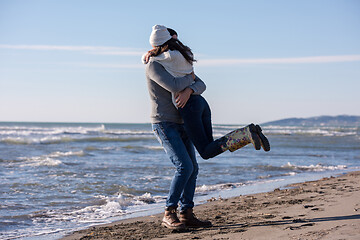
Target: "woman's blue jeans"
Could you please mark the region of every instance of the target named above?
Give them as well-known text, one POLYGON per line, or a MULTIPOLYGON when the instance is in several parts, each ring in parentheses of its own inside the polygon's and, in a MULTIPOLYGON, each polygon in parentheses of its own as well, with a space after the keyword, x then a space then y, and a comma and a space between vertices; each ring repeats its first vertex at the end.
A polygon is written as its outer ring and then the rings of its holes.
POLYGON ((191 95, 188 101, 184 107, 178 109, 180 114, 184 121, 184 126, 187 133, 189 137, 195 146, 198 152, 203 159, 207 159, 212 158, 222 153, 221 144, 227 139, 221 138, 214 141, 213 137, 211 117, 211 111, 209 106, 206 100, 200 95, 191 95))
POLYGON ((177 207, 180 200, 181 211, 189 208, 193 208, 194 204, 193 200, 196 186, 196 181, 198 173, 198 164, 196 160, 194 147, 187 135, 182 124, 178 124, 169 122, 161 122, 159 123, 152 124, 153 131, 158 138, 168 156, 176 168, 176 171, 171 183, 169 194, 166 203, 166 207, 177 207))

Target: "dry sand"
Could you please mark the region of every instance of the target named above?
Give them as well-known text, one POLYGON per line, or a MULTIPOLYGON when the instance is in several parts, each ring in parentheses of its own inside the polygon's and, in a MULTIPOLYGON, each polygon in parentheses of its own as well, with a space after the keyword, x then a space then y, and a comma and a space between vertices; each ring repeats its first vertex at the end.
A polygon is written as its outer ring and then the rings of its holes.
POLYGON ((200 205, 194 208, 196 214, 199 218, 211 220, 214 226, 210 228, 190 229, 183 232, 174 232, 160 226, 162 214, 132 219, 94 227, 73 233, 63 239, 69 240, 80 239, 196 239, 306 239, 360 239, 360 172, 353 172, 337 177, 326 178, 316 181, 293 184, 282 190, 276 189, 271 192, 236 197, 228 199, 212 199, 208 203, 200 205))

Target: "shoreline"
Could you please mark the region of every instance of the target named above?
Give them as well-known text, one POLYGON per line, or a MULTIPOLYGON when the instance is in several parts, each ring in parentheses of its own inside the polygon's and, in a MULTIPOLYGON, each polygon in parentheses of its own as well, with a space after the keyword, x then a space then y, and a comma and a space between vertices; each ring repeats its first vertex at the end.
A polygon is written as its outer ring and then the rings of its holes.
POLYGON ((190 229, 180 233, 167 229, 161 226, 162 213, 154 215, 127 219, 118 221, 112 223, 99 225, 71 233, 60 239, 64 240, 87 239, 293 239, 328 239, 331 235, 331 239, 357 239, 360 234, 360 171, 354 171, 335 177, 326 177, 319 180, 290 184, 284 189, 277 189, 273 191, 234 197, 226 199, 218 198, 213 198, 202 204, 195 207, 194 212, 201 219, 210 220, 214 226, 210 228, 190 229))

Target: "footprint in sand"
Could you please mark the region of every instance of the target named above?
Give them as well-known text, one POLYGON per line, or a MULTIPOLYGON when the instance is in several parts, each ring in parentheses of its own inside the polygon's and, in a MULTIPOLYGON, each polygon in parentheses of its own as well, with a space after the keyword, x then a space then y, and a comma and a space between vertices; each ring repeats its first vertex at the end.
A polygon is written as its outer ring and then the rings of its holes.
POLYGON ((311 208, 315 207, 315 205, 304 205, 304 208, 311 208))
POLYGON ((289 226, 288 228, 291 230, 296 230, 306 227, 313 226, 316 224, 312 223, 305 223, 307 224, 303 224, 299 226, 289 226))

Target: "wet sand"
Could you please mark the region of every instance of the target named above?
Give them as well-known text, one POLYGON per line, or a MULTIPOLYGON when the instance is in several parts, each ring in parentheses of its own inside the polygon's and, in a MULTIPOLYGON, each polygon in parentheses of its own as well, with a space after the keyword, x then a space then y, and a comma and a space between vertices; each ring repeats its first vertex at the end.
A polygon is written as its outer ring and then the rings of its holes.
POLYGON ((86 239, 205 239, 309 239, 360 239, 360 171, 336 177, 324 178, 320 180, 290 185, 284 189, 276 189, 271 192, 242 196, 226 199, 210 199, 207 203, 194 207, 195 213, 200 219, 206 219, 211 220, 214 226, 210 228, 190 229, 183 232, 175 232, 161 226, 162 214, 131 219, 105 225, 101 225, 75 232, 63 238, 65 240, 86 239))

